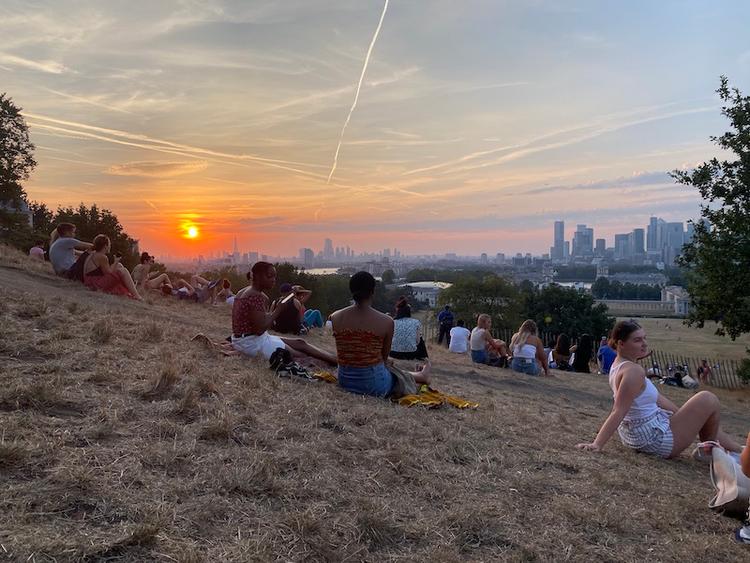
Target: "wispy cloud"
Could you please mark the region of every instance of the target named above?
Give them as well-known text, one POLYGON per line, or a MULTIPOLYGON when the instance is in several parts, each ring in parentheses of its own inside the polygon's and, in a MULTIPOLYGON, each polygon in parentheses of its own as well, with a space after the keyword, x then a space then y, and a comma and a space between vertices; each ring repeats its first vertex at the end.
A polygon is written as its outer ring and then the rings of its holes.
POLYGON ((38 61, 0 52, 0 64, 6 66, 23 68, 51 74, 61 74, 71 71, 65 65, 57 61, 45 60, 38 61))
POLYGON ((51 89, 45 89, 49 92, 74 102, 90 105, 116 112, 129 114, 133 113, 122 108, 109 104, 103 102, 103 96, 88 96, 90 97, 77 96, 51 89))
POLYGON ((561 130, 549 133, 536 137, 529 141, 512 145, 505 145, 486 150, 474 152, 453 160, 404 172, 404 175, 408 175, 441 170, 440 174, 447 174, 465 172, 496 165, 541 152, 565 147, 593 139, 602 135, 638 125, 693 114, 709 112, 718 110, 715 106, 705 106, 680 110, 663 112, 658 114, 632 119, 613 119, 614 116, 605 116, 592 123, 580 124, 561 130), (469 162, 504 152, 506 154, 488 161, 473 164, 469 162), (544 143, 544 140, 566 135, 567 138, 544 143))
POLYGON ((324 178, 320 175, 294 166, 316 166, 303 163, 261 157, 256 155, 226 153, 159 139, 144 135, 63 120, 27 112, 23 113, 32 126, 50 131, 58 131, 64 134, 71 135, 103 141, 116 144, 195 158, 215 157, 216 161, 238 165, 244 165, 242 161, 247 161, 270 167, 282 169, 313 177, 324 178))
POLYGON ((208 167, 208 162, 204 160, 202 161, 174 162, 163 162, 151 161, 133 162, 110 166, 106 171, 107 174, 120 176, 137 176, 159 178, 166 178, 195 173, 204 170, 208 167))

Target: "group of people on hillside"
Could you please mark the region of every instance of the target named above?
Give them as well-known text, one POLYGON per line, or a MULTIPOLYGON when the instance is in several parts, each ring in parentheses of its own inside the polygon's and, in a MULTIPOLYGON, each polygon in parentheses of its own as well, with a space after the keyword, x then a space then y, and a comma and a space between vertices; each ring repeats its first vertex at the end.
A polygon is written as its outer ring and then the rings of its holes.
MULTIPOLYGON (((51 234, 48 255, 50 262, 56 275, 72 280, 81 282, 90 289, 141 300, 147 292, 152 291, 182 299, 192 300, 200 303, 224 301, 231 304, 234 298, 229 279, 209 280, 197 275, 191 276, 190 282, 180 278, 173 282, 166 273, 150 271, 156 260, 146 252, 141 253, 139 262, 130 273, 121 262, 121 255, 115 254, 110 262, 111 242, 108 236, 99 233, 91 243, 76 239, 76 226, 70 223, 60 223, 51 234)), ((44 261, 45 256, 43 242, 39 241, 29 251, 30 256, 44 261)))

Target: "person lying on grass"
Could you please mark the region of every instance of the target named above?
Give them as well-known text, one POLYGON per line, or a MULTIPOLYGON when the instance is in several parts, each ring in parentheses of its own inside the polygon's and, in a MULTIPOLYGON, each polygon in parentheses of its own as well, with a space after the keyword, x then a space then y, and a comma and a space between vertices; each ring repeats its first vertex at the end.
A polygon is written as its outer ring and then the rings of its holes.
POLYGON ((617 430, 623 444, 636 450, 666 458, 676 457, 694 441, 697 434, 702 441, 718 441, 727 451, 740 452, 741 446, 720 429, 720 405, 716 395, 705 391, 695 394, 682 407, 678 407, 660 393, 647 377, 644 369, 637 361, 649 354, 645 331, 633 320, 618 322, 613 329, 610 345, 618 354, 610 369, 609 380, 614 396, 613 409, 599 431, 594 442, 577 444, 578 449, 600 451, 617 430))
POLYGON ((254 357, 260 354, 268 360, 277 348, 286 348, 297 358, 308 356, 321 360, 331 365, 337 365, 336 355, 311 345, 301 338, 282 338, 268 333, 284 306, 294 306, 287 302, 270 312, 270 301, 265 291, 272 289, 276 282, 276 269, 271 263, 260 261, 252 267, 252 284, 236 293, 232 309, 232 329, 231 344, 234 349, 243 354, 254 357))
POLYGON ((132 277, 136 285, 136 288, 142 291, 149 290, 161 290, 162 285, 173 285, 167 273, 151 272, 150 270, 156 260, 146 252, 141 252, 140 261, 132 270, 132 277))
MULTIPOLYGON (((391 396, 395 383, 395 377, 386 366, 394 333, 394 322, 392 318, 371 307, 376 284, 374 277, 367 272, 359 271, 350 278, 349 286, 354 304, 333 313, 330 318, 336 343, 338 363, 338 383, 345 390, 359 394, 386 397, 391 396)), ((421 371, 411 373, 418 384, 430 384, 430 364, 426 363, 421 371)))

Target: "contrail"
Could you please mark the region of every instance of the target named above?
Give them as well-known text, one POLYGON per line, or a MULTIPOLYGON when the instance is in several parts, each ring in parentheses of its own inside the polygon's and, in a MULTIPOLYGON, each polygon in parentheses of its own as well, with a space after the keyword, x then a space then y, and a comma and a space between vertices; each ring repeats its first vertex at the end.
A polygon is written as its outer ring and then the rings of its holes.
POLYGON ((345 131, 357 103, 361 87, 367 68, 372 51, 378 36, 385 16, 387 11, 389 0, 385 0, 383 10, 378 24, 373 36, 365 57, 361 73, 356 90, 354 100, 348 115, 342 128, 335 153, 333 164, 326 183, 329 183, 336 169, 338 157, 345 131))

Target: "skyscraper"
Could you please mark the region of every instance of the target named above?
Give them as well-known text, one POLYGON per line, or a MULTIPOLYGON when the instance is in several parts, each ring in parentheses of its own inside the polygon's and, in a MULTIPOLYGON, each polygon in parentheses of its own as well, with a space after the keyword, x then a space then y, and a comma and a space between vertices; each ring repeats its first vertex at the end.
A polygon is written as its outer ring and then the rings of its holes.
POLYGON ((550 257, 554 260, 562 260, 564 257, 564 221, 554 221, 554 234, 553 245, 550 250, 550 257))
POLYGON ((649 224, 647 228, 646 243, 646 251, 655 251, 659 249, 657 244, 658 222, 658 217, 650 217, 649 224))
POLYGON ((572 253, 574 257, 585 257, 593 255, 594 233, 592 228, 587 228, 586 224, 578 224, 574 234, 572 246, 573 248, 572 253))
POLYGON ((327 237, 324 241, 323 257, 326 259, 333 259, 335 255, 332 240, 327 237))

